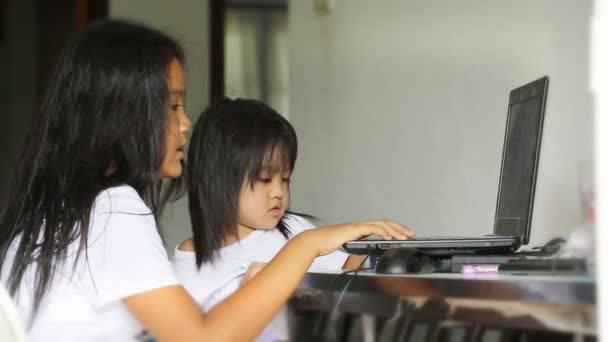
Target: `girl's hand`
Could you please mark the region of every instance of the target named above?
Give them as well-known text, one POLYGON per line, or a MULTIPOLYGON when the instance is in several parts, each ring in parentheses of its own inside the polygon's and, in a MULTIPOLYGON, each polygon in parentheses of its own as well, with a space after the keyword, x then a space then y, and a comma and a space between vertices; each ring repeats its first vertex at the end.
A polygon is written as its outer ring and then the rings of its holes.
POLYGON ((409 228, 391 220, 374 220, 367 221, 327 226, 307 231, 309 237, 314 245, 318 247, 318 256, 325 255, 334 251, 341 247, 344 243, 374 234, 378 235, 387 240, 397 239, 404 240, 414 236, 414 232, 409 228))
POLYGON ((267 263, 252 262, 249 266, 242 279, 239 286, 243 286, 243 285, 257 274, 266 264, 267 263))

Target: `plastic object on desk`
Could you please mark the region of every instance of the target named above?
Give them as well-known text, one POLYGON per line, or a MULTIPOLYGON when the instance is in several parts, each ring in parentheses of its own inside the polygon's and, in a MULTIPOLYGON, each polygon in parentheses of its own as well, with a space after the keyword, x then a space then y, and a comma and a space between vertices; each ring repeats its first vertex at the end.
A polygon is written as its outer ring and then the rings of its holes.
POLYGON ((549 257, 520 255, 514 255, 503 255, 471 256, 466 255, 458 256, 453 256, 451 261, 452 272, 457 273, 462 272, 462 267, 466 265, 498 265, 499 272, 541 272, 578 273, 582 273, 586 271, 585 259, 565 259, 549 257))
POLYGON ((463 264, 461 267, 461 273, 464 274, 489 274, 498 273, 499 271, 499 265, 497 264, 463 264))

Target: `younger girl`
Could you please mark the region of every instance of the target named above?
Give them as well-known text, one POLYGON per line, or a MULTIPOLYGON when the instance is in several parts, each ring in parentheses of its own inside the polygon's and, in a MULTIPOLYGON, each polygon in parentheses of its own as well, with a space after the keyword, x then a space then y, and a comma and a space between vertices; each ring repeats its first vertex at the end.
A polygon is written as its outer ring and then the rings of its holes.
MULTIPOLYGON (((189 204, 193 238, 186 241, 176 248, 172 261, 178 277, 186 288, 203 307, 209 309, 237 289, 250 265, 269 262, 287 242, 291 237, 314 227, 309 221, 288 211, 290 178, 297 156, 297 143, 296 134, 289 122, 274 110, 258 101, 241 99, 232 100, 226 99, 208 108, 196 124, 192 136, 186 173, 189 192, 189 204)), ((337 251, 314 260, 311 269, 340 270, 343 266, 357 267, 363 258, 337 251)))

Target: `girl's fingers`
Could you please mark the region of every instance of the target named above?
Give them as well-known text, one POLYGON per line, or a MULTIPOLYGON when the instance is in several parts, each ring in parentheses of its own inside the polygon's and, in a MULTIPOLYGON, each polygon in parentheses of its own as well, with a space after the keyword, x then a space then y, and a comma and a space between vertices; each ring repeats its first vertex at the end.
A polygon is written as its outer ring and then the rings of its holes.
POLYGON ((382 228, 386 232, 384 233, 389 235, 388 237, 381 235, 386 239, 402 239, 400 240, 406 239, 412 235, 412 233, 410 229, 402 225, 390 220, 379 220, 372 222, 376 225, 382 228))
POLYGON ((385 227, 378 223, 374 223, 370 222, 369 224, 372 228, 373 230, 373 234, 380 235, 383 239, 387 240, 391 240, 392 238, 391 234, 388 231, 385 227))
POLYGON ((401 224, 397 222, 390 220, 385 220, 387 224, 388 224, 394 228, 408 237, 413 237, 415 234, 413 230, 408 227, 401 224))
POLYGON ((380 235, 383 239, 387 240, 400 239, 405 239, 405 235, 403 235, 397 232, 391 227, 381 222, 371 222, 370 224, 374 229, 374 234, 380 235))
POLYGON ((241 286, 254 277, 266 264, 267 263, 252 262, 248 267, 241 281, 241 286))

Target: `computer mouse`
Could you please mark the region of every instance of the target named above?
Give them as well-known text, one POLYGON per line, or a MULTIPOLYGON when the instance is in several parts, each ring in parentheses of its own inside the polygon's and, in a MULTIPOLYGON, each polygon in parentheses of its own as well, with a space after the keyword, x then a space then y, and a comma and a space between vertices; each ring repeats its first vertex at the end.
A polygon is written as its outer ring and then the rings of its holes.
POLYGON ((540 248, 541 253, 545 253, 551 255, 557 253, 566 242, 566 240, 560 237, 558 237, 550 240, 544 245, 540 248))
POLYGON ((394 248, 386 251, 377 262, 375 270, 377 274, 421 274, 433 272, 435 268, 432 259, 429 257, 424 255, 417 250, 412 248, 394 248))

